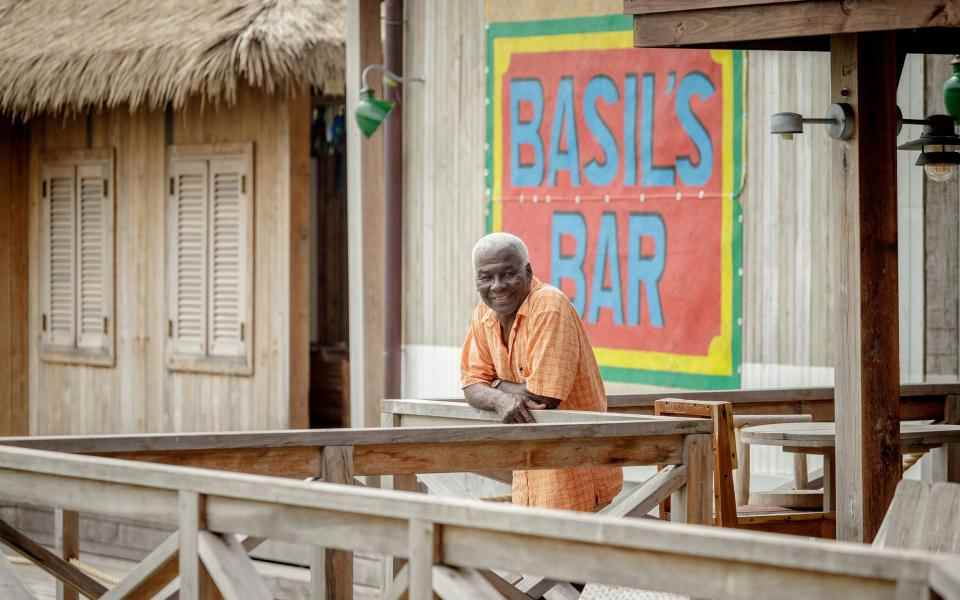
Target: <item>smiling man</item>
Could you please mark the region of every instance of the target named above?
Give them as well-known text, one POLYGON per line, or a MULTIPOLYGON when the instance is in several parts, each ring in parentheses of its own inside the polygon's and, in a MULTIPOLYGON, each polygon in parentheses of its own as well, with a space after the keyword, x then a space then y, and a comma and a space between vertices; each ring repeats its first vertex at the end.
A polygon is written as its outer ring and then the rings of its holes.
MULTIPOLYGON (((568 410, 607 411, 606 397, 596 360, 579 317, 567 297, 558 289, 543 283, 534 277, 526 246, 518 237, 505 233, 494 233, 481 238, 474 247, 473 254, 477 290, 482 301, 474 311, 461 355, 461 382, 466 400, 474 407, 495 412, 505 423, 534 423, 532 409, 557 408, 568 410)), ((609 503, 622 488, 622 470, 618 467, 578 467, 559 470, 516 471, 513 475, 512 501, 516 504, 594 512, 609 503)))

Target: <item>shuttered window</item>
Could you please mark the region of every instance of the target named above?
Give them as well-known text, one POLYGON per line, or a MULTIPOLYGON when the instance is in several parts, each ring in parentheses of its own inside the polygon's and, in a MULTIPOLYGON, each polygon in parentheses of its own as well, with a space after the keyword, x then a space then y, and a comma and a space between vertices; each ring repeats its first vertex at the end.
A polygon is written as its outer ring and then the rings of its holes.
POLYGON ((43 158, 41 192, 42 199, 41 358, 54 362, 74 362, 110 366, 114 364, 113 314, 114 308, 114 200, 112 194, 113 168, 112 151, 105 150, 55 152, 43 158))
POLYGON ((168 365, 172 369, 240 374, 252 374, 252 273, 253 255, 252 232, 252 147, 244 145, 227 149, 207 147, 173 147, 169 163, 168 240, 168 365))

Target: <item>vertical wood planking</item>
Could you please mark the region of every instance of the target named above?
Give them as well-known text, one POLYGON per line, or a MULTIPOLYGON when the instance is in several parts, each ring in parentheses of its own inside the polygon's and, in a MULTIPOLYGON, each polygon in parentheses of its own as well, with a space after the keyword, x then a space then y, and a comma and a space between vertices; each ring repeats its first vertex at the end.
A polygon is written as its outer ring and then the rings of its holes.
POLYGON ((0 363, 0 435, 26 435, 29 430, 28 405, 28 264, 28 231, 30 199, 29 192, 29 131, 26 126, 15 124, 0 118, 0 274, 0 319, 5 325, 0 333, 0 356, 6 357, 0 363))
POLYGON ((286 100, 288 126, 289 194, 287 201, 289 209, 290 244, 289 257, 290 280, 289 299, 289 374, 290 382, 288 427, 300 429, 309 427, 310 338, 308 324, 310 320, 309 284, 310 272, 310 238, 312 214, 310 208, 310 141, 311 97, 309 88, 305 87, 286 100))
POLYGON ((902 466, 899 448, 899 375, 897 257, 896 150, 896 50, 894 33, 861 33, 832 37, 832 93, 834 101, 848 101, 854 108, 856 125, 853 139, 834 143, 835 182, 839 215, 837 221, 840 250, 837 255, 836 326, 836 402, 838 486, 837 539, 871 542, 893 496, 902 466))
MULTIPOLYGON (((54 539, 57 555, 69 562, 72 559, 79 558, 79 513, 58 508, 54 510, 54 539)), ((57 581, 56 587, 57 593, 57 600, 79 600, 78 592, 65 586, 62 581, 57 581)))
MULTIPOLYGON (((914 167, 923 179, 924 238, 925 328, 925 375, 932 379, 955 380, 960 370, 960 316, 957 311, 960 304, 960 286, 957 281, 960 267, 960 181, 956 177, 946 182, 934 182, 923 176, 921 167, 914 167)), ((924 70, 925 90, 924 115, 945 113, 942 89, 943 82, 951 75, 950 55, 931 55, 924 56, 924 70)), ((919 137, 920 127, 909 128, 911 135, 908 139, 919 137)), ((917 153, 907 153, 913 160, 917 153)))

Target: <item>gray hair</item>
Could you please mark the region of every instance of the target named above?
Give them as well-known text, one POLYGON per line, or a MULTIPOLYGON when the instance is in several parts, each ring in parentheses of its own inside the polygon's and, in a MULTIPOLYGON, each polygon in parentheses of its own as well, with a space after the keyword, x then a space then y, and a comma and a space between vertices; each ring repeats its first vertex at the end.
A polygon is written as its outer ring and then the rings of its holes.
POLYGON ((473 266, 476 271, 479 256, 484 253, 493 251, 496 252, 507 248, 520 257, 525 265, 529 262, 528 250, 526 244, 518 237, 512 234, 504 232, 496 232, 487 235, 478 240, 473 248, 472 255, 473 266))

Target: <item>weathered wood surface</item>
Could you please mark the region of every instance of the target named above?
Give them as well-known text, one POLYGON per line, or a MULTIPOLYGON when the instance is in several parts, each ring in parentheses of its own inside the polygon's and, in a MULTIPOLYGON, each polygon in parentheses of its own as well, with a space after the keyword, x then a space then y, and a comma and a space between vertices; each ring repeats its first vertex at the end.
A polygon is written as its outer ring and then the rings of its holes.
POLYGON ((629 520, 402 493, 322 483, 306 483, 282 479, 47 452, 20 448, 0 448, 0 494, 19 494, 14 473, 56 482, 68 510, 86 510, 96 505, 101 512, 116 508, 113 491, 132 486, 144 492, 138 510, 162 520, 177 521, 177 515, 161 509, 173 493, 188 494, 199 501, 184 502, 184 519, 191 519, 192 507, 203 507, 195 522, 213 531, 242 532, 298 543, 314 543, 321 538, 327 547, 378 552, 409 558, 409 522, 415 519, 434 524, 442 564, 459 568, 504 569, 535 573, 562 580, 574 571, 586 580, 720 598, 775 596, 785 598, 839 598, 861 596, 895 598, 898 585, 926 585, 932 556, 920 552, 894 552, 855 545, 826 543, 679 524, 670 525, 648 520, 629 520), (98 498, 87 497, 82 485, 92 483, 101 490, 98 498), (644 569, 629 568, 642 562, 644 569), (685 577, 675 577, 680 568, 685 577))
MULTIPOLYGON (((611 411, 633 413, 652 414, 655 401, 670 396, 678 396, 690 400, 703 400, 726 401, 732 404, 734 415, 795 414, 812 414, 814 421, 834 421, 834 388, 828 387, 716 391, 697 392, 609 395, 608 406, 611 411)), ((905 420, 943 420, 945 399, 950 395, 960 394, 960 384, 904 384, 900 389, 901 418, 905 420)))
MULTIPOLYGON (((740 432, 745 443, 754 444, 804 448, 827 448, 834 447, 836 443, 836 428, 834 423, 781 423, 783 424, 764 425, 746 428, 740 432)), ((913 448, 932 447, 950 443, 960 443, 960 425, 934 424, 911 422, 901 422, 900 427, 900 443, 905 448, 913 448)))
MULTIPOLYGON (((23 385, 29 372, 29 397, 32 434, 262 429, 307 426, 300 420, 306 411, 307 327, 297 318, 307 307, 308 291, 298 277, 306 263, 302 256, 303 230, 309 223, 302 211, 309 205, 301 190, 308 175, 303 169, 310 104, 292 93, 281 98, 240 85, 235 104, 203 107, 200 98, 189 98, 182 112, 138 111, 132 114, 125 108, 67 118, 47 116, 31 120, 29 168, 32 189, 26 199, 39 197, 39 151, 94 147, 116 149, 116 321, 123 324, 123 335, 117 335, 117 364, 124 368, 67 367, 42 362, 34 345, 29 345, 29 369, 10 383, 23 385), (166 145, 254 142, 256 157, 255 200, 254 312, 254 376, 228 377, 170 372, 163 365, 166 330, 165 297, 155 291, 155 283, 163 281, 165 254, 164 236, 166 145), (290 285, 259 285, 276 280, 290 285)), ((39 241, 31 241, 30 253, 15 259, 29 261, 29 276, 10 278, 15 282, 40 280, 39 241)), ((39 313, 20 319, 6 319, 14 336, 40 330, 39 313)), ((37 231, 40 207, 27 203, 29 226, 21 225, 20 232, 37 231)), ((30 289, 30 305, 39 306, 36 289, 30 289)), ((0 376, 0 387, 9 380, 0 376)))
POLYGON ((623 498, 601 510, 600 514, 617 517, 640 517, 646 515, 655 507, 668 498, 687 483, 687 467, 683 465, 670 465, 659 471, 642 485, 623 498))
POLYGON ((30 560, 38 566, 66 585, 70 590, 74 590, 90 598, 99 598, 106 592, 106 588, 96 580, 82 572, 76 567, 45 548, 9 525, 0 519, 0 541, 30 560))
POLYGON ((713 45, 726 48, 739 43, 767 40, 789 40, 795 44, 795 49, 821 49, 815 36, 937 27, 955 27, 960 25, 960 14, 953 10, 945 9, 942 0, 875 0, 853 3, 834 0, 808 0, 800 2, 708 2, 696 7, 684 2, 669 12, 663 12, 663 2, 654 2, 649 12, 642 0, 634 0, 625 11, 634 13, 634 45, 638 47, 685 45, 713 45))
POLYGON ((138 597, 151 598, 167 586, 178 575, 179 545, 179 533, 175 532, 139 563, 115 586, 110 589, 101 600, 121 600, 128 597, 138 597))
POLYGON ((16 569, 9 561, 4 553, 0 552, 0 595, 9 600, 36 600, 34 595, 30 592, 26 586, 16 573, 16 569))
POLYGON ((873 543, 877 547, 922 550, 955 554, 960 554, 960 521, 956 517, 960 501, 960 485, 952 483, 929 483, 917 481, 903 480, 898 484, 895 496, 873 543))
POLYGON ((26 435, 29 431, 28 375, 29 337, 29 311, 28 290, 30 286, 29 269, 29 240, 31 232, 29 221, 31 202, 30 188, 29 149, 30 130, 25 124, 15 124, 5 118, 0 118, 0 273, 4 274, 0 286, 0 319, 5 325, 0 331, 0 355, 6 357, 0 363, 0 435, 26 435))
MULTIPOLYGON (((874 537, 900 478, 901 462, 898 426, 901 417, 900 406, 896 154, 896 123, 897 49, 894 33, 877 32, 833 36, 831 43, 832 100, 851 104, 855 116, 854 137, 833 144, 834 163, 843 167, 834 171, 837 240, 841 251, 837 254, 834 309, 836 333, 835 380, 837 399, 837 441, 838 497, 845 500, 837 505, 837 539, 870 542, 874 537)), ((921 14, 923 2, 901 3, 907 18, 921 14)), ((884 1, 856 6, 883 8, 884 1)))
POLYGON ((712 432, 712 424, 701 420, 674 418, 641 420, 633 419, 612 422, 562 423, 555 424, 469 425, 438 428, 391 428, 284 430, 240 432, 171 434, 12 437, 0 438, 0 445, 76 453, 94 454, 177 451, 228 449, 383 445, 388 444, 458 443, 543 440, 577 438, 608 438, 708 433, 712 432))
MULTIPOLYGON (((72 559, 79 559, 79 514, 74 511, 65 511, 61 509, 54 509, 54 539, 57 555, 69 563, 72 559)), ((79 596, 76 590, 71 589, 62 582, 57 581, 57 600, 79 600, 79 596)))
POLYGON ((938 559, 932 567, 930 577, 931 588, 944 600, 960 600, 960 558, 954 557, 938 559))

